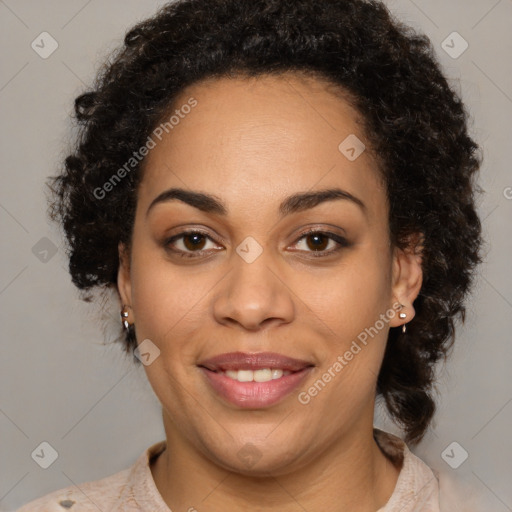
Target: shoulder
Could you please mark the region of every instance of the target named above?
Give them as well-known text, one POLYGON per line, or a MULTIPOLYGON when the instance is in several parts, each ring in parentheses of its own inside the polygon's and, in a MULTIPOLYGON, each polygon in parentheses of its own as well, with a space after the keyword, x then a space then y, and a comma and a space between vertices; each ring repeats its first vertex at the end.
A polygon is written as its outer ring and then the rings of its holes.
POLYGON ((432 470, 419 458, 410 451, 403 440, 392 434, 374 428, 374 438, 383 452, 400 470, 394 491, 385 506, 381 508, 378 512, 440 512, 439 503, 439 493, 438 482, 432 470))
POLYGON ((441 512, 447 511, 452 512, 487 512, 493 510, 500 506, 499 500, 483 485, 477 479, 474 475, 444 471, 433 470, 439 482, 441 512))
POLYGON ((126 469, 102 479, 88 482, 74 486, 71 486, 54 491, 28 503, 19 508, 16 512, 85 512, 103 510, 110 510, 120 498, 122 494, 122 490, 128 480, 131 469, 126 469))
POLYGON ((30 502, 15 511, 16 512, 98 512, 98 510, 111 511, 125 509, 127 505, 133 503, 135 493, 145 492, 140 488, 146 485, 150 474, 149 461, 166 447, 165 441, 161 441, 146 449, 138 458, 132 466, 104 478, 63 488, 52 492, 30 502))
POLYGON ((392 434, 374 428, 374 437, 381 448, 393 462, 402 466, 396 487, 388 503, 380 512, 394 512, 399 510, 403 512, 488 512, 496 509, 499 503, 498 499, 483 485, 476 478, 471 472, 465 473, 448 469, 430 467, 420 458, 411 452, 403 440, 392 434))

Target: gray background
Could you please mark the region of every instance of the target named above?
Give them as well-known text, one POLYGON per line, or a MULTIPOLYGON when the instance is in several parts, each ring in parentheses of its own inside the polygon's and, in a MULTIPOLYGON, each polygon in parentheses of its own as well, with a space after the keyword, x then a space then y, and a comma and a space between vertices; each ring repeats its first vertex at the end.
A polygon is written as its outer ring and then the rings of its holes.
MULTIPOLYGON (((0 1, 1 74, 0 79, 1 131, 0 135, 2 187, 0 193, 1 250, 0 301, 2 344, 0 363, 0 510, 11 510, 54 489, 105 477, 131 465, 147 446, 165 438, 158 403, 141 368, 136 369, 112 340, 117 333, 118 309, 112 306, 101 315, 96 306, 82 303, 67 274, 65 256, 58 230, 45 217, 44 179, 55 171, 66 154, 73 100, 90 83, 103 58, 121 42, 126 29, 165 3, 157 0, 64 0, 0 1), (42 469, 30 456, 43 440, 55 448, 59 458, 47 469, 42 469), (30 47, 43 30, 50 33, 60 46, 45 60, 30 47)), ((456 347, 450 360, 440 368, 439 411, 426 439, 413 451, 434 468, 466 479, 498 512, 512 510, 512 443, 509 438, 512 415, 511 345, 512 287, 511 257, 512 177, 510 170, 510 122, 512 111, 512 0, 394 0, 386 3, 404 21, 429 35, 448 76, 467 104, 473 117, 472 134, 483 147, 485 161, 479 181, 486 192, 478 202, 487 241, 486 263, 482 266, 468 310, 467 323, 458 331, 456 347), (463 54, 454 59, 445 52, 441 43, 455 30, 470 44, 463 54), (440 454, 455 440, 470 456, 456 469, 450 468, 440 454)), ((379 412, 376 423, 394 432, 398 432, 379 412)), ((452 459, 461 457, 462 450, 456 446, 452 459)), ((457 51, 461 43, 447 41, 457 51)))

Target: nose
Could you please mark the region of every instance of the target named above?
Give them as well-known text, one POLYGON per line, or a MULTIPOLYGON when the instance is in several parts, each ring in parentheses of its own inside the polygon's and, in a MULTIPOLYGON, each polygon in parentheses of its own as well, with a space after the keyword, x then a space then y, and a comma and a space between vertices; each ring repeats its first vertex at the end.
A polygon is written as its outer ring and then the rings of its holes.
POLYGON ((233 263, 227 276, 220 282, 214 299, 213 310, 215 318, 219 323, 226 325, 231 324, 250 331, 260 330, 269 326, 292 322, 295 312, 294 296, 290 287, 291 269, 272 261, 271 251, 263 250, 262 254, 254 261, 250 262, 246 261, 236 253, 233 254, 233 263))

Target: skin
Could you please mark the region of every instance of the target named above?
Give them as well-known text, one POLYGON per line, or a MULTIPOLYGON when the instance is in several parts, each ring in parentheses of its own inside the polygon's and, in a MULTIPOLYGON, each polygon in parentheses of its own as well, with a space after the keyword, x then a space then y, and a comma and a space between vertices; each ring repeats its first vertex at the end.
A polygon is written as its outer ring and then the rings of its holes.
POLYGON ((413 303, 422 285, 421 258, 413 251, 402 251, 390 246, 386 192, 369 146, 355 161, 349 161, 337 148, 350 133, 366 141, 357 112, 321 80, 290 72, 278 77, 208 79, 184 90, 175 105, 183 105, 193 96, 199 104, 151 150, 144 163, 144 174, 139 188, 131 252, 120 245, 119 291, 122 302, 130 307, 128 321, 135 324, 137 340, 151 339, 161 353, 144 371, 161 404, 168 448, 150 466, 159 493, 172 510, 246 511, 351 510, 374 512, 389 500, 400 472, 382 453, 372 436, 376 381, 390 329, 414 318, 413 303), (224 401, 210 388, 197 364, 204 359, 230 351, 272 351, 312 362, 315 366, 302 387, 277 404, 263 409, 241 409, 224 401), (316 382, 359 335, 397 302, 405 306, 406 321, 395 315, 343 369, 306 406, 299 402, 296 395, 316 382), (336 187, 352 193, 366 205, 365 211, 350 200, 332 200, 280 218, 278 207, 283 199, 296 193, 336 187), (228 215, 206 213, 179 200, 158 203, 147 213, 152 200, 173 186, 214 195, 226 205, 228 215), (320 239, 321 251, 340 250, 325 257, 314 258, 315 240, 302 234, 311 227, 346 237, 350 245, 344 248, 326 238, 320 239), (248 264, 235 250, 250 235, 264 250, 256 260, 248 264), (165 248, 165 240, 191 227, 208 232, 197 250, 187 236, 165 248), (248 442, 256 447, 261 457, 252 468, 237 454, 248 442), (203 249, 203 256, 180 259, 170 248, 190 253, 203 249))

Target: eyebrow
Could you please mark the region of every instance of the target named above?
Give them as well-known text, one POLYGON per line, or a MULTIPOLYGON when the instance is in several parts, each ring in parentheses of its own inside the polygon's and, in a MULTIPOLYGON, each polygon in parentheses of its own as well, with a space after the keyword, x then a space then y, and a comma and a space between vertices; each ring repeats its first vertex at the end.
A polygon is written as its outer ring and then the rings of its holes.
MULTIPOLYGON (((366 214, 366 205, 358 198, 352 194, 339 188, 333 188, 318 191, 298 193, 285 198, 279 206, 279 213, 281 217, 310 209, 324 202, 335 200, 346 200, 358 205, 366 214)), ((200 192, 187 190, 180 188, 170 188, 157 196, 151 203, 146 213, 146 217, 155 205, 175 200, 179 200, 204 212, 216 214, 224 216, 228 215, 228 210, 221 200, 215 196, 200 192)))

